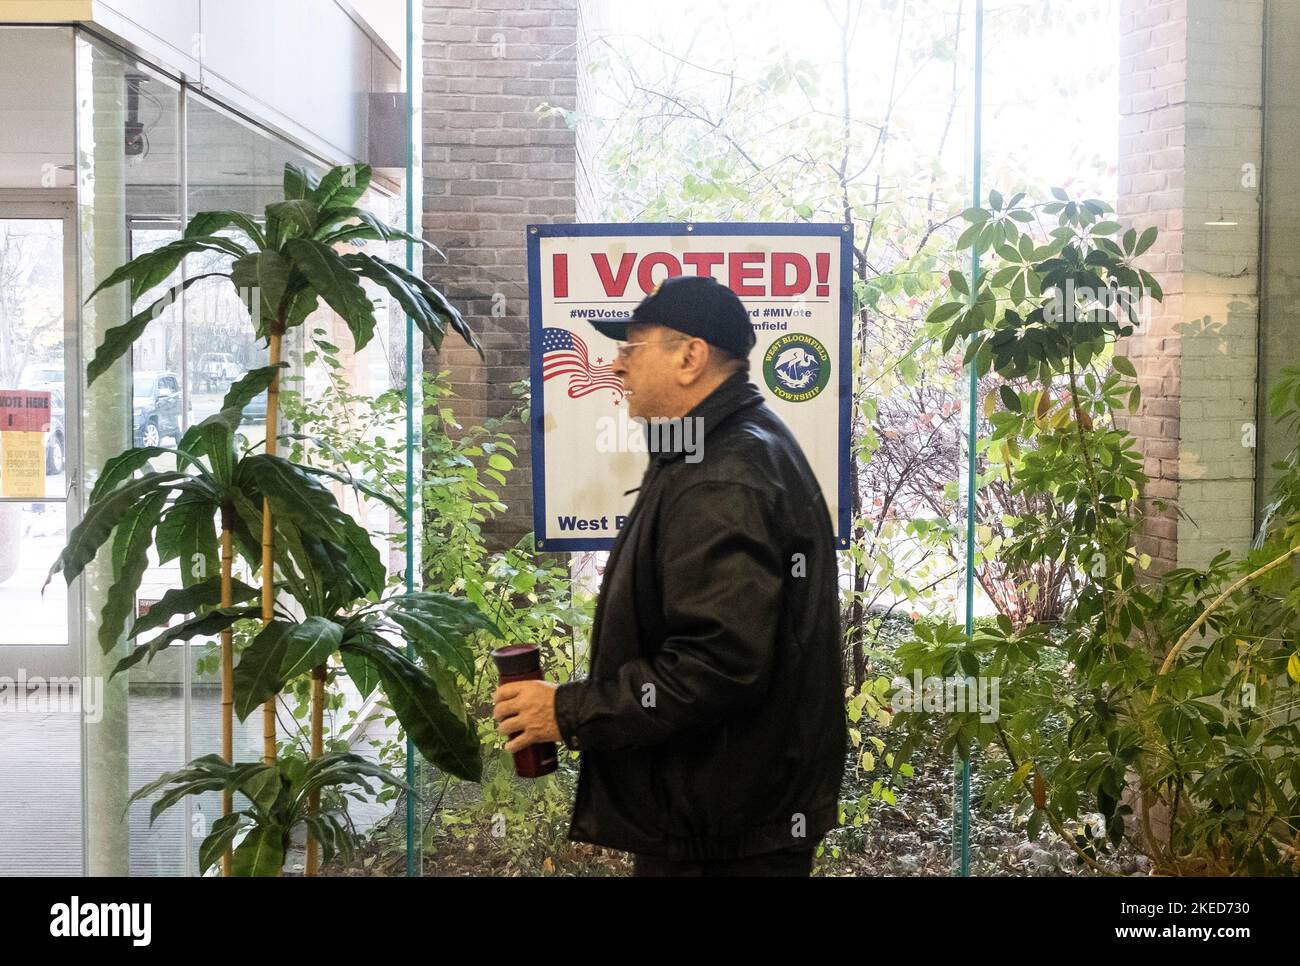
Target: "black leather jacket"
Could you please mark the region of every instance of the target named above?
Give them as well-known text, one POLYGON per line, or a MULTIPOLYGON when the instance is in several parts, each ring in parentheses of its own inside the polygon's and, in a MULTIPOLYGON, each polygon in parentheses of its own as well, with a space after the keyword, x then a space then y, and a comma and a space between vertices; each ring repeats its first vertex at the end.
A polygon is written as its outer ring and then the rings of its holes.
POLYGON ((735 858, 814 843, 836 824, 847 743, 845 696, 840 667, 837 564, 830 515, 816 480, 793 436, 742 373, 735 373, 687 415, 704 419, 703 458, 691 463, 681 452, 653 453, 635 503, 616 540, 603 578, 592 634, 590 676, 558 687, 556 719, 566 744, 580 751, 580 774, 569 838, 633 852, 683 859, 735 858))

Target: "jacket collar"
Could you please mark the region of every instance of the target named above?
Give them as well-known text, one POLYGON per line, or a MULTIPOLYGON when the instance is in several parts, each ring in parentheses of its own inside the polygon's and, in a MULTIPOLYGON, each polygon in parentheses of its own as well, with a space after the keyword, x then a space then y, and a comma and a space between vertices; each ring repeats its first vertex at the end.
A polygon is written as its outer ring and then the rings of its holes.
MULTIPOLYGON (((704 440, 721 424, 737 411, 755 406, 763 402, 763 395, 760 389, 748 380, 747 372, 739 371, 732 374, 712 392, 689 411, 683 419, 701 418, 704 440)), ((652 454, 652 462, 659 465, 665 464, 684 456, 683 450, 652 454)))

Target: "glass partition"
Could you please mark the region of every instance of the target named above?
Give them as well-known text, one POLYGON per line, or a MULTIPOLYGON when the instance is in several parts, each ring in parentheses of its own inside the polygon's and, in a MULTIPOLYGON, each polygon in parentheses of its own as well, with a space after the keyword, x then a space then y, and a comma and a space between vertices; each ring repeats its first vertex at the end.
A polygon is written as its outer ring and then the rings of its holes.
MULTIPOLYGON (((93 875, 176 874, 185 870, 189 843, 187 810, 179 807, 150 824, 148 801, 131 806, 129 823, 120 822, 131 790, 186 762, 189 743, 188 679, 184 662, 165 659, 110 678, 114 666, 131 648, 125 639, 110 642, 106 652, 100 641, 100 613, 114 591, 110 549, 105 548, 78 583, 83 613, 86 676, 105 682, 102 718, 83 725, 86 870, 93 875)), ((78 33, 76 44, 78 191, 81 292, 88 294, 124 262, 177 238, 183 218, 179 87, 174 82, 86 33, 78 33)), ((83 487, 92 487, 106 461, 132 445, 175 445, 188 420, 181 374, 183 339, 180 305, 168 305, 151 324, 132 351, 90 385, 85 384, 84 368, 110 328, 123 324, 133 312, 127 289, 117 285, 83 306, 78 379, 82 387, 83 487)), ((138 614, 178 580, 177 564, 159 567, 152 553, 134 608, 138 614)), ((143 297, 155 300, 178 280, 178 272, 143 297)), ((154 470, 174 468, 174 462, 166 456, 155 459, 154 470)))
MULTIPOLYGON (((198 847, 222 808, 217 794, 187 800, 149 822, 150 800, 126 806, 132 791, 200 755, 220 751, 220 686, 216 642, 199 638, 167 647, 151 661, 109 676, 131 645, 120 637, 101 647, 100 613, 113 595, 111 548, 106 548, 69 590, 60 575, 41 588, 105 463, 130 446, 173 447, 189 426, 215 412, 232 381, 266 363, 266 346, 255 339, 246 309, 223 279, 202 280, 158 311, 129 353, 87 386, 85 367, 112 328, 184 278, 230 267, 225 256, 192 257, 137 301, 120 285, 83 304, 84 297, 126 261, 176 240, 196 211, 229 209, 257 214, 282 195, 284 165, 290 161, 321 175, 328 166, 100 39, 77 29, 0 26, 0 239, 0 611, 23 616, 0 629, 0 874, 197 875, 198 847)), ((369 348, 353 353, 348 328, 324 305, 286 340, 284 389, 299 402, 281 432, 327 427, 373 447, 392 447, 394 466, 405 464, 405 412, 398 406, 386 422, 374 420, 370 398, 404 386, 406 319, 384 292, 368 287, 379 323, 369 348)), ((326 715, 326 746, 375 754, 375 744, 399 748, 374 695, 359 695, 341 675, 326 715)), ((375 535, 397 584, 404 570, 401 516, 339 484, 336 496, 375 535)), ((138 617, 181 581, 180 560, 161 564, 152 551, 131 611, 138 617)), ((306 719, 296 694, 287 693, 277 709, 281 754, 306 753, 306 719)), ((235 728, 236 759, 260 758, 262 723, 258 714, 235 728)), ((374 187, 359 204, 384 221, 400 225, 401 200, 374 187)), ((265 400, 248 408, 240 434, 251 449, 265 445, 265 400)), ((357 802, 352 822, 364 831, 393 807, 357 802)), ((294 458, 339 468, 330 455, 309 441, 297 441, 294 458)), ((174 470, 175 458, 162 452, 144 470, 174 470)), ((382 245, 388 258, 403 261, 402 247, 382 245)), ((301 870, 301 849, 286 870, 301 870)))
POLYGON ((75 470, 77 393, 75 363, 77 280, 75 269, 73 39, 71 28, 0 27, 0 220, 0 508, 0 645, 0 875, 78 874, 82 869, 81 831, 80 708, 98 706, 94 688, 82 688, 79 626, 70 613, 70 597, 61 579, 41 587, 78 516, 76 501, 67 499, 75 470))

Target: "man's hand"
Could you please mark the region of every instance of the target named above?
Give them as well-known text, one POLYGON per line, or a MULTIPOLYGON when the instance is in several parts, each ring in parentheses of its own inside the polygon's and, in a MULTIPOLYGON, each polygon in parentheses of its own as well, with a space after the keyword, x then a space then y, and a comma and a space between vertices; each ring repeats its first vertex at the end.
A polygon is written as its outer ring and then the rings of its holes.
POLYGON ((497 731, 514 737, 506 745, 506 751, 512 754, 535 744, 561 740, 555 716, 555 700, 556 684, 540 680, 532 680, 502 684, 495 692, 493 717, 498 723, 497 731))

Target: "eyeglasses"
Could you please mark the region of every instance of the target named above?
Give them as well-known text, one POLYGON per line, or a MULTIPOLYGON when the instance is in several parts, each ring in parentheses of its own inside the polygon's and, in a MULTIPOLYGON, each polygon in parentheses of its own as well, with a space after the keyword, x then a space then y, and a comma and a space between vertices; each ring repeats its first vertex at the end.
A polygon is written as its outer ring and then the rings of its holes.
POLYGON ((617 358, 621 360, 627 359, 631 354, 631 350, 636 347, 649 344, 662 344, 680 341, 686 341, 694 337, 678 337, 662 340, 651 340, 635 342, 625 342, 620 344, 617 350, 617 358))

